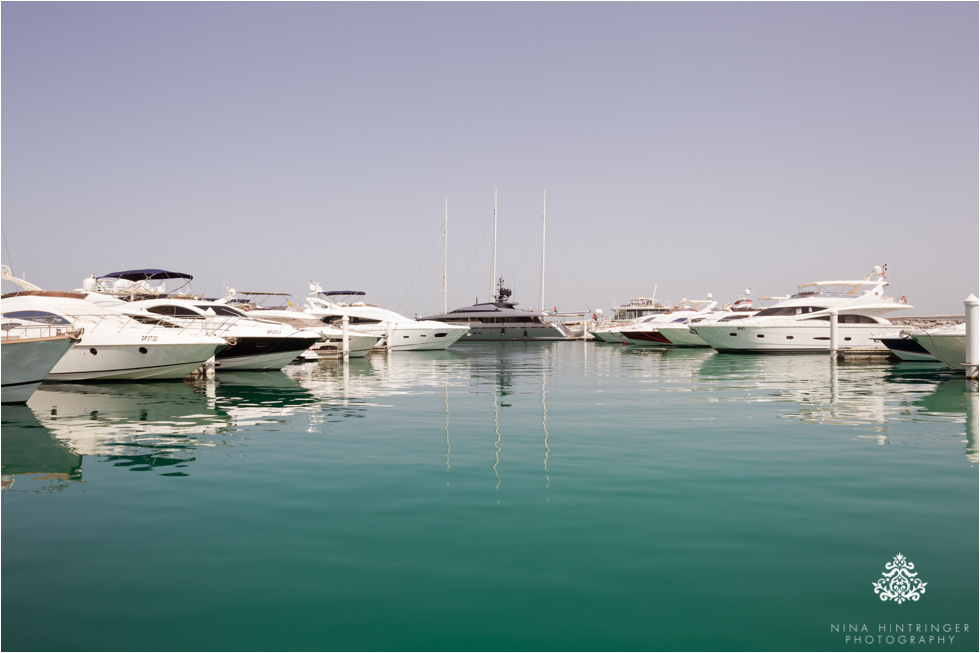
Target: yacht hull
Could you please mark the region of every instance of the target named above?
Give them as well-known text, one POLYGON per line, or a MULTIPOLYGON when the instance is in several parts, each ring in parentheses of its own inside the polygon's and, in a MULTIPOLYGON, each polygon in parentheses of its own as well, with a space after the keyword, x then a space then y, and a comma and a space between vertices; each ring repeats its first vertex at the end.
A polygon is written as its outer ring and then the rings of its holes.
POLYGON ((484 325, 477 323, 471 323, 469 331, 463 338, 472 341, 546 341, 567 340, 571 338, 558 326, 551 324, 533 324, 513 326, 503 325, 484 325))
POLYGON ((933 333, 913 334, 913 339, 920 344, 940 361, 952 369, 965 370, 966 350, 966 337, 964 328, 963 333, 933 333))
POLYGON ((218 372, 234 370, 261 370, 280 369, 299 356, 319 340, 315 337, 260 337, 244 336, 235 339, 235 343, 217 354, 218 372))
MULTIPOLYGON (((797 322, 790 325, 767 325, 753 326, 715 325, 693 326, 693 330, 711 347, 722 353, 809 353, 830 351, 830 326, 828 321, 808 326, 797 322)), ((840 324, 838 328, 838 346, 842 348, 887 349, 878 339, 897 336, 899 329, 882 325, 840 324)))
POLYGON ((67 381, 166 380, 180 379, 188 375, 228 344, 204 343, 157 344, 152 343, 91 345, 84 342, 72 347, 52 370, 46 379, 50 381, 67 381))
POLYGON ((5 338, 0 349, 2 353, 2 403, 25 403, 51 371, 78 339, 65 335, 40 338, 5 338))
POLYGON ((892 354, 901 360, 905 361, 938 363, 940 361, 920 344, 910 337, 901 337, 899 338, 882 338, 881 342, 891 350, 892 354))
MULTIPOLYGON (((392 327, 390 348, 387 339, 387 328, 384 324, 374 327, 383 337, 374 348, 395 351, 425 351, 444 350, 464 336, 468 329, 464 327, 445 325, 434 327, 426 325, 422 326, 415 326, 409 323, 395 323, 392 327)), ((368 331, 364 326, 359 326, 361 330, 368 331)))
POLYGON ((687 325, 682 328, 666 328, 662 327, 659 329, 660 335, 666 338, 672 345, 680 347, 706 347, 710 346, 687 325))

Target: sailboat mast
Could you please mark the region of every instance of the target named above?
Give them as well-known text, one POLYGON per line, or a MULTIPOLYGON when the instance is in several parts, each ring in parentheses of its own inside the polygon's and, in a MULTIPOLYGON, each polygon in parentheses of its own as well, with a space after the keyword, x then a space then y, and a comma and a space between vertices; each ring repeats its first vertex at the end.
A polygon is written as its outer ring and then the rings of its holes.
POLYGON ((542 243, 541 266, 541 274, 540 305, 540 310, 544 311, 545 309, 544 299, 545 291, 545 248, 546 226, 546 191, 544 191, 542 222, 542 243))
POLYGON ((448 236, 448 198, 445 198, 444 232, 443 236, 444 242, 444 268, 443 283, 444 305, 444 309, 443 313, 448 313, 448 236))
POLYGON ((495 300, 495 294, 496 278, 497 274, 496 270, 497 254, 497 189, 495 189, 494 196, 494 202, 493 221, 494 225, 493 234, 492 261, 491 275, 490 294, 491 302, 495 300))

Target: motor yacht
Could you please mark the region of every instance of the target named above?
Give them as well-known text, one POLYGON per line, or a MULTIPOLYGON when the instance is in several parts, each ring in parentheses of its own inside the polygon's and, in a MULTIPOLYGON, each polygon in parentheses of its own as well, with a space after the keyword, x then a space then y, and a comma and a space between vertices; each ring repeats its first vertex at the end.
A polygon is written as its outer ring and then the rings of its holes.
POLYGON ((46 379, 64 381, 180 379, 189 374, 229 345, 228 341, 219 336, 188 329, 150 316, 128 316, 114 307, 100 306, 88 300, 85 294, 37 290, 28 290, 3 295, 3 328, 21 327, 29 333, 33 329, 41 333, 54 329, 61 332, 81 331, 80 341, 74 344, 52 369, 46 379))
POLYGON ((461 329, 468 329, 463 338, 467 340, 480 341, 543 341, 566 340, 574 338, 572 331, 564 324, 560 322, 547 320, 548 314, 544 312, 518 309, 516 302, 510 301, 512 291, 506 287, 502 277, 498 281, 496 294, 493 301, 452 310, 448 313, 421 318, 423 320, 435 320, 453 325, 461 329))
POLYGON ((957 370, 964 370, 966 366, 966 323, 961 323, 925 330, 911 334, 912 339, 919 344, 928 352, 948 367, 957 370))
POLYGON ((895 357, 903 361, 939 363, 939 359, 931 353, 907 333, 904 332, 894 337, 883 337, 877 339, 890 350, 895 357))
POLYGON ((275 321, 253 317, 232 306, 203 300, 163 298, 139 300, 125 303, 120 309, 134 315, 141 313, 156 316, 188 328, 196 328, 204 332, 219 335, 228 339, 232 344, 216 354, 216 362, 219 372, 238 370, 277 370, 287 365, 320 340, 320 334, 312 331, 300 330, 292 326, 275 321))
POLYGON ((45 335, 34 333, 39 330, 28 326, 13 327, 4 320, 1 352, 2 361, 2 403, 24 403, 29 399, 55 366, 74 344, 80 341, 80 333, 72 332, 45 335))
POLYGON ((725 322, 729 323, 750 317, 758 313, 759 309, 753 305, 753 301, 749 296, 749 291, 746 289, 746 293, 732 304, 727 304, 720 310, 714 310, 707 313, 700 313, 687 318, 682 322, 674 321, 659 325, 658 330, 660 335, 668 340, 670 345, 678 347, 706 347, 710 346, 691 328, 695 325, 709 324, 725 322))
MULTIPOLYGON (((274 292, 238 291, 226 284, 226 295, 218 302, 231 304, 251 317, 279 322, 301 330, 312 331, 320 334, 321 339, 312 345, 301 357, 304 361, 314 361, 324 358, 337 358, 343 356, 343 329, 330 323, 330 319, 311 315, 302 308, 293 306, 290 293, 274 292)), ((382 338, 379 336, 352 329, 348 327, 348 358, 358 358, 366 356, 382 338)))
POLYGON ((85 279, 83 287, 91 301, 116 308, 130 315, 146 317, 151 316, 185 328, 226 338, 231 344, 216 355, 216 363, 219 371, 280 369, 298 357, 321 338, 319 333, 299 330, 292 326, 273 321, 250 317, 244 312, 222 300, 210 300, 188 292, 180 293, 168 292, 165 286, 166 280, 178 279, 185 281, 184 288, 193 277, 187 274, 157 269, 143 269, 117 272, 85 279), (161 285, 151 286, 151 281, 162 281, 161 285), (105 283, 106 279, 115 280, 110 286, 105 283))
POLYGON ((893 325, 881 315, 912 308, 905 300, 886 297, 884 293, 888 284, 885 266, 875 266, 871 274, 859 280, 837 280, 806 283, 799 286, 797 293, 750 317, 733 324, 723 323, 692 325, 692 329, 718 352, 788 353, 829 351, 831 346, 831 319, 835 311, 840 347, 883 349, 880 338, 898 335, 902 328, 893 325))
POLYGON ((684 299, 676 307, 665 313, 649 316, 639 323, 629 328, 624 328, 620 333, 625 340, 627 344, 668 347, 673 346, 670 340, 660 333, 660 327, 672 324, 684 324, 691 318, 709 314, 718 305, 709 292, 705 300, 694 300, 684 299))
POLYGON ((365 295, 364 291, 323 291, 318 284, 311 282, 309 295, 306 299, 307 306, 305 312, 320 319, 327 324, 339 326, 343 317, 347 315, 350 328, 379 337, 377 348, 394 351, 444 350, 466 334, 468 326, 428 318, 412 319, 393 311, 359 301, 350 302, 345 300, 365 295))

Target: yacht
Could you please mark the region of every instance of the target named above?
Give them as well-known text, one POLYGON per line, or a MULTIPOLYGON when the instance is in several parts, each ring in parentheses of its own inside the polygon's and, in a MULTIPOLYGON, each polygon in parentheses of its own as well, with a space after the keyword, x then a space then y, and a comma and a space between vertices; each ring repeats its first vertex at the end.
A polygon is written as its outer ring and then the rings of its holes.
POLYGON ((275 321, 250 317, 235 307, 205 300, 163 298, 138 300, 126 303, 119 308, 132 315, 145 314, 155 316, 176 324, 225 337, 231 342, 230 346, 217 353, 215 361, 220 372, 235 370, 278 370, 293 361, 321 339, 320 334, 312 331, 299 330, 292 326, 275 321))
POLYGON ((100 306, 88 300, 85 294, 37 290, 27 290, 3 295, 3 329, 18 327, 46 332, 53 329, 57 332, 81 331, 80 341, 74 344, 51 370, 46 379, 66 381, 179 379, 189 374, 229 345, 228 341, 218 336, 187 329, 149 316, 130 316, 112 307, 100 306))
POLYGON ((695 325, 719 323, 729 323, 750 317, 758 313, 760 309, 754 308, 748 289, 745 294, 732 304, 726 304, 721 310, 717 310, 692 316, 681 322, 675 321, 659 325, 658 330, 661 336, 667 339, 672 346, 683 347, 708 347, 708 344, 691 328, 695 325))
MULTIPOLYGON (((343 329, 329 322, 332 318, 313 315, 305 311, 293 309, 253 308, 246 311, 248 316, 281 323, 306 331, 316 332, 322 337, 308 349, 314 361, 318 358, 343 356, 343 329)), ((382 336, 348 328, 348 356, 354 358, 365 357, 381 341, 382 336)))
POLYGON ((28 326, 13 327, 4 320, 1 351, 2 360, 2 403, 24 403, 29 399, 55 366, 74 344, 80 341, 80 332, 70 332, 51 335, 40 333, 34 334, 35 330, 28 326))
POLYGON ((931 353, 906 332, 897 336, 889 337, 883 337, 877 339, 890 350, 894 356, 903 361, 924 362, 938 363, 939 359, 931 353))
POLYGON ((327 324, 339 326, 344 315, 349 318, 349 327, 380 338, 376 348, 394 351, 444 350, 466 334, 468 326, 428 318, 412 319, 393 311, 359 301, 351 302, 344 300, 365 295, 364 291, 323 291, 318 284, 311 282, 310 293, 306 300, 307 305, 305 312, 320 319, 327 324))
POLYGON ((220 371, 280 369, 301 355, 322 337, 319 333, 299 330, 289 325, 259 318, 253 318, 222 300, 211 300, 189 293, 168 292, 165 286, 166 280, 179 279, 185 281, 185 287, 193 277, 183 273, 154 269, 143 269, 116 272, 84 280, 83 287, 91 301, 116 308, 129 315, 155 318, 206 334, 223 336, 231 344, 216 355, 216 363, 220 371), (151 286, 150 281, 162 281, 161 285, 151 286), (108 279, 116 280, 110 285, 105 284, 108 279))
POLYGON ((919 344, 928 352, 948 367, 957 370, 966 370, 966 323, 961 323, 927 330, 911 334, 912 339, 919 344))
POLYGON ((551 322, 546 320, 547 312, 516 309, 517 303, 510 301, 512 291, 506 287, 504 281, 501 277, 498 281, 496 296, 492 302, 478 303, 468 307, 456 309, 444 314, 430 316, 420 319, 427 320, 435 320, 468 329, 463 337, 467 340, 482 341, 543 341, 568 340, 574 337, 569 328, 561 322, 551 322))
POLYGON ((712 347, 720 352, 798 353, 830 351, 830 322, 833 312, 837 312, 839 347, 885 349, 878 339, 898 335, 902 330, 881 316, 887 313, 913 308, 902 300, 884 296, 887 285, 886 266, 875 266, 871 274, 859 280, 837 280, 806 283, 799 286, 797 293, 735 324, 712 324, 692 325, 692 329, 712 347))
POLYGON ((667 313, 677 307, 669 304, 665 304, 651 298, 633 298, 626 304, 613 306, 613 321, 595 327, 592 331, 592 336, 598 342, 625 344, 629 341, 622 335, 622 331, 630 329, 653 317, 667 313))
POLYGON ((619 332, 628 344, 669 347, 673 345, 665 336, 660 333, 660 327, 674 323, 681 324, 686 323, 690 318, 708 315, 717 305, 709 292, 705 300, 682 300, 676 307, 665 313, 649 316, 639 323, 629 328, 624 328, 619 332))
MULTIPOLYGON (((343 356, 343 329, 332 325, 329 318, 318 317, 308 313, 300 307, 293 306, 290 293, 278 292, 237 291, 226 284, 226 293, 220 302, 230 304, 246 313, 251 317, 279 322, 303 330, 320 333, 321 339, 310 347, 301 357, 303 361, 314 361, 324 358, 337 358, 343 356)), ((348 328, 348 357, 357 358, 363 357, 370 353, 381 338, 375 335, 348 328)))

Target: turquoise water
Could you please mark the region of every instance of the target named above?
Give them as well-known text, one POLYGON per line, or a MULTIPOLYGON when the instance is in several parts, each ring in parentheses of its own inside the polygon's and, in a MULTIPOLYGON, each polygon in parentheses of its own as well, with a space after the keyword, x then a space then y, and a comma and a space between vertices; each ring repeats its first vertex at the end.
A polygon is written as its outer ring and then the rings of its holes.
POLYGON ((825 356, 739 356, 568 343, 459 343, 446 352, 421 352, 289 366, 283 373, 227 373, 213 382, 43 386, 27 406, 2 409, 2 648, 14 650, 978 650, 977 385, 927 365, 860 362, 832 365, 825 356), (881 601, 872 588, 898 553, 907 557, 927 587, 919 600, 881 601))

